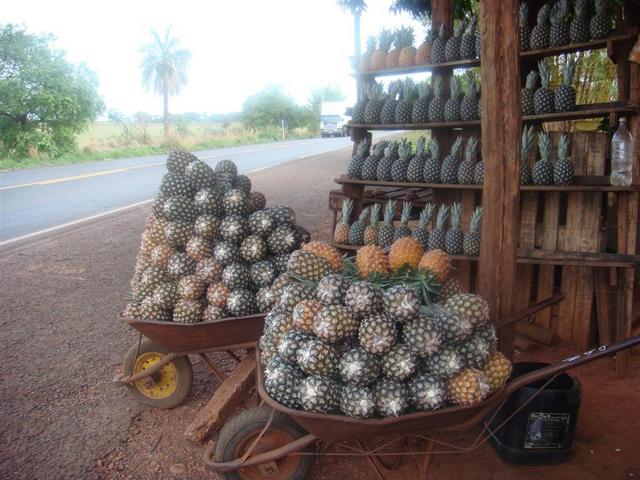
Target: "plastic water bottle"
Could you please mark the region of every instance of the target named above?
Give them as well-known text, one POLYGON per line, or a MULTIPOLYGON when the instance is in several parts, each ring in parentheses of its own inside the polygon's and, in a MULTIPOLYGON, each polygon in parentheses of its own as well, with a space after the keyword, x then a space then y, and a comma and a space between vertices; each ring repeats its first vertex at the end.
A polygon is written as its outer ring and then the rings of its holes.
POLYGON ((619 126, 612 139, 611 154, 611 169, 610 182, 612 186, 618 186, 623 187, 630 186, 632 182, 632 157, 633 141, 632 136, 627 127, 625 118, 621 118, 619 126))

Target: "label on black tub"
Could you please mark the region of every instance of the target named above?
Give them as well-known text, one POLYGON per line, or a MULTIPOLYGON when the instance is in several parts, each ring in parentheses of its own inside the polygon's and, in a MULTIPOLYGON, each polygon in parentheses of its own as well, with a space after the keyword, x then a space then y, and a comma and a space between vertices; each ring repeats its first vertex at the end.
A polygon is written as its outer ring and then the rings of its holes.
POLYGON ((559 449, 564 447, 567 433, 570 421, 570 414, 566 413, 557 413, 531 412, 529 415, 527 429, 524 441, 524 449, 559 449))

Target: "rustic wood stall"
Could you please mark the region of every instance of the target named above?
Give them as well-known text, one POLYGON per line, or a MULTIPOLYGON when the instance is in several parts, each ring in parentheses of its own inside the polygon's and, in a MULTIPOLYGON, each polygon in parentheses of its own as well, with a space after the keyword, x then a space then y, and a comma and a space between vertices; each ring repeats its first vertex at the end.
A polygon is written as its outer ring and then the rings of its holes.
MULTIPOLYGON (((343 175, 335 181, 340 187, 329 194, 329 207, 333 213, 332 232, 344 198, 354 199, 353 221, 366 206, 392 199, 413 201, 413 220, 426 202, 442 203, 461 202, 463 209, 462 225, 468 225, 474 206, 484 206, 480 257, 455 256, 458 277, 464 288, 481 293, 489 302, 496 317, 505 317, 535 301, 544 299, 559 291, 566 297, 561 305, 501 331, 501 350, 512 353, 516 334, 521 345, 531 342, 550 344, 559 339, 583 348, 624 338, 630 335, 638 321, 635 271, 638 266, 638 209, 640 189, 640 66, 628 60, 640 23, 640 4, 625 0, 616 20, 616 28, 607 38, 537 50, 519 51, 518 1, 485 0, 480 2, 481 58, 376 71, 355 73, 359 91, 378 77, 426 72, 437 73, 447 80, 455 70, 480 67, 482 120, 417 124, 352 124, 355 155, 357 144, 377 130, 428 130, 444 150, 448 150, 457 136, 479 136, 485 171, 483 185, 415 183, 360 180, 343 175), (528 74, 541 59, 598 49, 605 50, 610 60, 615 63, 618 99, 610 103, 577 105, 574 111, 536 115, 521 115, 520 93, 528 74), (610 125, 608 131, 570 132, 571 157, 575 170, 574 182, 569 185, 519 185, 522 126, 531 125, 551 132, 556 145, 560 129, 579 119, 602 119, 610 125), (628 187, 611 186, 609 181, 611 132, 616 130, 620 118, 626 118, 634 139, 633 164, 633 184, 628 187)), ((443 23, 451 31, 453 24, 453 1, 432 0, 432 19, 435 24, 443 23)), ((616 368, 624 375, 627 355, 623 353, 617 357, 616 368)), ((543 2, 530 0, 530 10, 536 13, 543 2)), ((537 153, 535 147, 527 160, 532 165, 537 153)), ((346 251, 355 250, 354 246, 336 245, 346 251)))

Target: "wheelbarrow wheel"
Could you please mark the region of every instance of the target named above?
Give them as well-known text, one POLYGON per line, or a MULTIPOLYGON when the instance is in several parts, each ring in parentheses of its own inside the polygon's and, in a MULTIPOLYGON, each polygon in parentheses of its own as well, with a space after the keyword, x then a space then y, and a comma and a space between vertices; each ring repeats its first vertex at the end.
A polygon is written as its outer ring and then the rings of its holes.
MULTIPOLYGON (((128 389, 139 403, 150 406, 163 409, 169 409, 179 405, 185 400, 192 386, 193 374, 191 363, 187 356, 180 356, 173 359, 152 375, 127 385, 128 389)), ((139 347, 137 343, 133 345, 124 357, 123 372, 125 376, 136 374, 150 368, 165 356, 171 353, 168 349, 158 345, 143 337, 139 347)))
MULTIPOLYGON (((220 432, 215 448, 214 459, 219 463, 228 462, 242 457, 260 434, 269 420, 273 409, 266 406, 260 406, 242 412, 227 422, 220 432)), ((310 455, 289 455, 268 463, 241 469, 223 474, 227 480, 258 480, 267 479, 290 480, 301 480, 305 478, 312 466, 314 457, 310 455)), ((252 455, 274 450, 306 435, 306 431, 299 426, 285 414, 275 411, 269 428, 252 451, 252 455)), ((305 453, 313 453, 313 448, 306 448, 305 453)))

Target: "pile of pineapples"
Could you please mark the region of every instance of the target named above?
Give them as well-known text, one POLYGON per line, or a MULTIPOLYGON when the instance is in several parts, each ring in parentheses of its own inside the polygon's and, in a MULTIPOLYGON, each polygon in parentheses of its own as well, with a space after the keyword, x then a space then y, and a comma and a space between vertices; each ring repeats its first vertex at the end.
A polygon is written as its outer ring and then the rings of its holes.
POLYGON ((425 80, 416 84, 411 77, 390 82, 386 92, 382 83, 375 81, 367 85, 354 107, 351 121, 355 124, 420 124, 478 120, 481 113, 480 100, 480 87, 477 75, 471 70, 467 70, 463 75, 452 75, 449 79, 448 97, 444 77, 437 75, 431 76, 431 81, 425 80))
POLYGON ((526 78, 525 86, 521 91, 521 108, 523 115, 536 115, 553 113, 558 112, 569 112, 576 109, 576 91, 573 85, 574 76, 577 63, 574 59, 570 59, 563 63, 562 82, 554 91, 551 85, 551 74, 549 65, 545 60, 541 60, 538 65, 538 71, 531 71, 526 78), (540 78, 541 86, 536 89, 538 78, 540 78))
POLYGON ((511 364, 496 348, 496 332, 490 321, 488 303, 478 295, 460 293, 460 285, 452 276, 451 258, 440 250, 425 252, 419 242, 411 238, 401 238, 392 245, 388 255, 378 246, 361 247, 354 261, 342 261, 337 251, 327 244, 312 242, 293 254, 289 261, 288 280, 278 292, 280 300, 266 317, 264 333, 260 341, 261 363, 265 366, 264 379, 266 391, 275 400, 289 407, 313 412, 342 414, 358 418, 397 416, 410 411, 434 410, 451 405, 474 405, 502 387, 511 374, 511 364))
POLYGON ((191 323, 269 311, 275 301, 272 285, 278 276, 286 271, 289 257, 301 244, 308 234, 296 224, 295 213, 289 207, 275 206, 265 208, 266 200, 262 193, 251 190, 251 181, 247 176, 238 174, 236 165, 231 160, 222 160, 213 168, 187 151, 177 150, 170 153, 167 160, 167 169, 152 207, 153 213, 147 222, 131 285, 131 300, 124 311, 126 318, 191 323))

